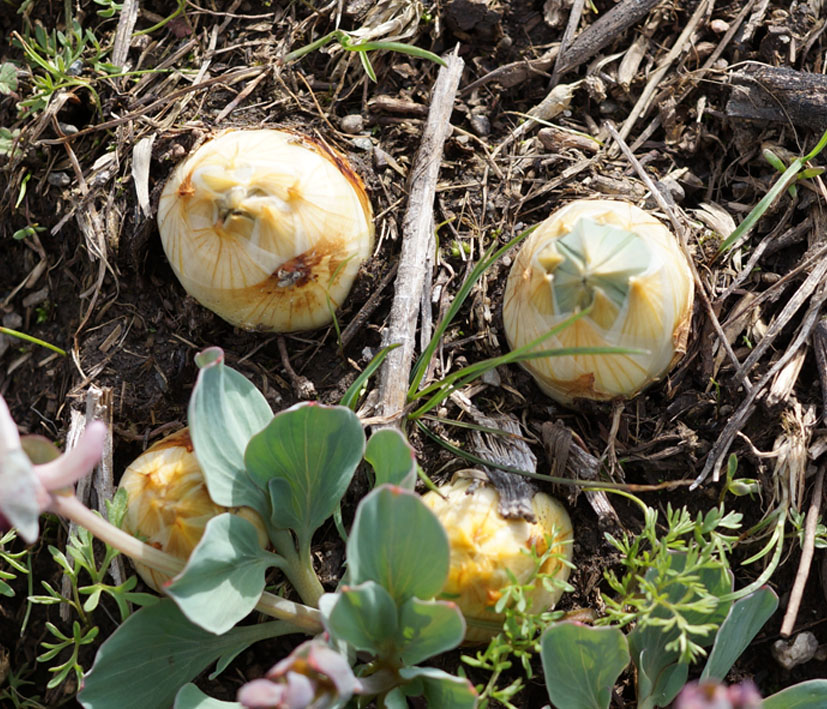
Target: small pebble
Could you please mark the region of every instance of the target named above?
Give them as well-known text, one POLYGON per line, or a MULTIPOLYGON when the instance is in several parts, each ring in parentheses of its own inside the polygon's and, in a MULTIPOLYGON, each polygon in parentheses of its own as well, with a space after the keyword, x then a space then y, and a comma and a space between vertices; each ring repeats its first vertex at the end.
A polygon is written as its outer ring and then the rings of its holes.
POLYGON ((37 291, 31 293, 24 298, 22 303, 23 307, 27 308, 41 304, 47 300, 49 293, 49 287, 45 286, 37 291))
POLYGON ((808 631, 804 631, 796 635, 792 641, 787 641, 780 639, 775 642, 772 647, 772 653, 776 660, 787 670, 804 663, 813 658, 820 645, 814 634, 808 631))
POLYGON ((715 19, 710 22, 709 26, 712 31, 717 34, 722 34, 726 32, 730 27, 729 23, 723 20, 719 19, 715 19))
POLYGON ((47 182, 51 185, 59 187, 64 187, 70 184, 71 179, 67 173, 61 172, 51 172, 47 177, 47 182))
MULTIPOLYGON (((23 319, 19 314, 12 312, 3 316, 2 320, 3 326, 17 331, 22 325, 23 319)), ((12 336, 0 333, 0 357, 2 357, 11 345, 12 336)))
POLYGON ((354 138, 351 142, 357 149, 369 152, 373 150, 373 144, 370 138, 366 137, 357 137, 359 138, 354 138))
POLYGON ((380 169, 387 167, 389 163, 389 155, 381 148, 377 146, 374 149, 374 158, 375 166, 380 169))
POLYGON ((23 319, 21 315, 15 312, 11 312, 3 316, 2 322, 5 327, 12 329, 19 329, 23 323, 23 319))
POLYGON ((364 127, 364 120, 360 114, 350 114, 342 117, 340 124, 342 131, 349 134, 355 134, 361 132, 364 127))
POLYGON ((473 131, 476 135, 483 137, 489 135, 491 131, 490 121, 487 116, 479 114, 475 114, 470 116, 470 124, 473 131))
POLYGON ((486 384, 493 386, 500 386, 501 382, 501 379, 496 369, 491 369, 484 372, 480 377, 481 381, 486 384))

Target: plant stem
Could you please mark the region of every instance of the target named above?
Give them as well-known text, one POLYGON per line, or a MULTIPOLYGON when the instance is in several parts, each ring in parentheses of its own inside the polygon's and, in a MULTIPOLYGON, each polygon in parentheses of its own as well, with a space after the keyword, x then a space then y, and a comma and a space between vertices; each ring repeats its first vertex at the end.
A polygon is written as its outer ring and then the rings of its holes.
POLYGON ((283 571, 304 603, 314 608, 318 607, 319 599, 325 592, 313 568, 311 553, 309 544, 300 544, 298 551, 292 535, 288 530, 280 530, 271 536, 271 540, 276 550, 286 561, 283 571))
POLYGON ((64 356, 68 355, 66 351, 58 347, 33 336, 6 327, 0 326, 0 334, 5 334, 38 345, 56 352, 64 356))
MULTIPOLYGON (((166 575, 175 576, 185 568, 185 562, 138 540, 91 511, 74 495, 56 495, 52 496, 52 509, 56 512, 88 530, 102 541, 121 552, 166 575)), ((265 591, 255 608, 261 612, 278 619, 287 621, 309 633, 316 634, 323 630, 320 613, 317 609, 292 602, 265 591)), ((321 585, 316 578, 316 583, 321 590, 318 595, 322 593, 321 585)))

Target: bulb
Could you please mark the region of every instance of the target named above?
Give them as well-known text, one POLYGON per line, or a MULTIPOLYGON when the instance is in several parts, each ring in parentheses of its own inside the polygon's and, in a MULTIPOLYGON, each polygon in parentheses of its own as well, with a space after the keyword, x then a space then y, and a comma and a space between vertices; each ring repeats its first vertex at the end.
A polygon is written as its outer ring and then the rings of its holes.
POLYGON ((232 324, 245 329, 283 332, 316 328, 329 323, 347 295, 362 263, 369 257, 373 239, 372 210, 362 182, 343 157, 323 143, 287 131, 263 130, 228 130, 201 146, 174 170, 161 195, 158 212, 159 230, 166 255, 183 288, 202 304, 232 324))
MULTIPOLYGON (((483 486, 466 479, 457 479, 447 485, 423 495, 423 501, 434 513, 445 528, 450 543, 450 571, 441 595, 457 604, 466 618, 478 622, 468 627, 465 641, 482 641, 500 631, 505 616, 496 612, 494 606, 502 595, 502 588, 511 583, 507 569, 522 583, 527 583, 536 567, 529 552, 533 545, 538 556, 544 554, 552 544, 555 552, 543 564, 540 573, 552 575, 562 582, 567 580, 571 569, 561 560, 570 561, 573 532, 569 516, 561 504, 544 493, 536 493, 531 502, 537 521, 532 523, 522 519, 505 519, 498 513, 499 495, 493 487, 483 486)), ((562 588, 546 589, 538 579, 528 596, 530 612, 537 613, 554 607, 562 594, 562 588)))
MULTIPOLYGON (((267 547, 268 537, 264 524, 258 514, 250 508, 226 508, 214 503, 209 495, 204 477, 197 461, 187 428, 166 437, 149 448, 126 468, 119 485, 127 491, 127 509, 122 526, 125 531, 153 546, 183 560, 187 559, 201 538, 208 521, 221 513, 232 512, 250 521, 257 529, 261 547, 267 547)), ((157 591, 170 578, 138 562, 134 562, 137 571, 147 585, 157 591)))
POLYGON ((521 363, 547 395, 565 404, 579 397, 603 400, 634 395, 647 385, 663 376, 684 352, 691 319, 694 289, 691 269, 673 234, 657 219, 634 205, 612 200, 580 200, 553 213, 528 238, 518 255, 507 280, 503 312, 506 336, 512 349, 527 345, 570 316, 590 306, 592 310, 558 334, 543 341, 536 350, 576 347, 618 347, 641 350, 644 354, 588 354, 530 359, 521 363))

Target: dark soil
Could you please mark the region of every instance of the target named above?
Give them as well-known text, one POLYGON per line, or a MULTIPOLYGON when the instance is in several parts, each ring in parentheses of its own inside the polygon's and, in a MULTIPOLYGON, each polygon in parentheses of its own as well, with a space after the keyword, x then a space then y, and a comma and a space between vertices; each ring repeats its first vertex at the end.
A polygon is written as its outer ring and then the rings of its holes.
MULTIPOLYGON (((112 390, 115 477, 148 445, 185 424, 188 399, 197 374, 193 355, 214 344, 224 348, 228 364, 254 381, 277 411, 301 398, 279 352, 278 335, 235 329, 186 295, 165 259, 153 217, 161 187, 177 161, 213 131, 230 126, 288 126, 321 135, 347 155, 366 183, 373 202, 379 246, 337 318, 341 326, 365 318, 342 349, 333 328, 284 336, 292 369, 312 382, 320 402, 335 404, 380 347, 394 289, 391 278, 370 311, 362 311, 398 259, 407 186, 404 178, 418 146, 437 65, 390 51, 370 54, 378 81, 370 83, 355 57, 325 49, 284 67, 278 58, 333 29, 337 3, 315 10, 307 3, 203 1, 159 30, 133 39, 128 57, 131 67, 173 69, 136 78, 94 80, 100 106, 84 86, 67 86, 44 111, 19 113, 17 104, 35 93, 30 73, 21 70, 17 90, 0 97, 0 126, 21 131, 13 154, 0 156, 0 322, 69 351, 66 357, 0 334, 0 390, 21 430, 64 443, 72 410, 82 411, 89 385, 112 390), (139 209, 132 173, 133 146, 154 136, 149 179, 150 217, 139 209), (365 128, 355 136, 340 130, 341 118, 360 114, 365 128), (262 73, 236 81, 233 71, 262 66, 262 73), (11 236, 28 225, 46 228, 16 241, 11 236), (98 215, 101 232, 89 227, 89 215, 98 215), (80 132, 64 142, 68 123, 80 132)), ((477 408, 513 413, 525 426, 543 473, 552 469, 538 436, 542 422, 558 420, 582 438, 590 454, 616 459, 615 479, 644 484, 695 479, 747 395, 709 319, 714 311, 741 363, 765 336, 774 339, 746 376, 755 386, 790 347, 825 284, 807 293, 798 311, 782 312, 804 283, 824 242, 824 185, 819 177, 800 183, 795 199, 784 192, 733 256, 715 258, 728 226, 698 213, 705 203, 739 223, 779 176, 760 154, 768 146, 786 162, 812 149, 819 137, 810 123, 752 122, 726 114, 731 76, 746 59, 822 74, 825 15, 820 1, 756 3, 738 20, 747 0, 711 3, 625 136, 635 155, 690 227, 689 245, 709 307, 697 299, 688 352, 669 376, 623 406, 588 404, 566 410, 545 397, 517 366, 499 369, 500 382, 476 394, 477 408), (725 292, 761 244, 767 247, 733 293, 725 292), (703 66, 735 23, 740 27, 710 67, 703 66)), ((610 197, 656 208, 647 188, 603 127, 607 120, 621 130, 646 86, 698 8, 696 0, 658 3, 643 21, 612 38, 604 48, 558 78, 574 87, 569 107, 549 122, 601 140, 597 153, 576 142, 540 141, 536 127, 490 156, 548 93, 555 49, 561 41, 572 3, 565 0, 441 0, 403 41, 441 54, 458 44, 466 66, 452 119, 455 129, 445 147, 434 211, 440 241, 432 307, 437 321, 474 261, 495 239, 501 243, 576 197, 610 197), (639 47, 642 59, 625 83, 618 70, 639 47)), ((775 458, 765 456, 786 434, 802 451, 799 508, 806 511, 823 439, 824 383, 807 336, 801 368, 749 411, 729 451, 738 455, 739 475, 762 480, 761 498, 727 498, 728 508, 743 512, 746 530, 775 503, 775 458)), ((74 705, 74 683, 47 691, 47 663, 37 663, 48 620, 68 631, 55 606, 28 605, 25 597, 45 581, 59 588, 61 575, 45 547, 65 545, 67 525, 50 517, 32 554, 31 589, 22 574, 11 584, 16 594, 0 602, 0 692, 4 691, 4 666, 33 683, 19 691, 47 706, 74 705)), ((793 535, 771 583, 782 604, 728 679, 753 678, 765 695, 804 679, 827 676, 823 550, 817 550, 795 629, 812 631, 822 646, 815 658, 789 672, 770 655, 801 554, 793 535)), ((506 350, 500 311, 508 260, 492 266, 445 337, 436 377, 506 350)), ((583 495, 569 506, 576 531, 574 593, 563 597, 561 609, 602 608, 603 572, 617 560, 583 495)), ((14 33, 64 26, 62 2, 6 2, 0 10, 1 60, 29 66, 14 33)), ((244 652, 219 679, 198 682, 211 695, 231 701, 244 680, 261 675, 301 638, 283 638, 244 652)), ((718 503, 721 485, 709 481, 691 494, 685 486, 641 495, 648 504, 704 510, 718 503)), ((440 481, 465 464, 413 430, 410 436, 423 469, 440 481)), ((331 523, 317 533, 319 571, 328 589, 338 581, 344 549, 331 523)), ((75 17, 108 47, 118 22, 96 16, 97 4, 79 0, 75 17)), ((746 538, 733 561, 737 587, 747 585, 761 569, 736 565, 761 547, 746 538)), ((174 10, 174 3, 143 2, 136 29, 146 29, 174 10)), ((114 607, 95 615, 102 634, 80 659, 87 670, 101 641, 115 629, 114 607)), ((535 708, 547 702, 540 670, 514 704, 535 708)), ((369 4, 353 2, 340 21, 344 30, 362 27, 369 4)), ((639 509, 612 499, 624 529, 640 529, 639 509)), ((626 673, 617 688, 613 706, 633 706, 634 679, 626 673)), ((596 0, 577 26, 581 31, 614 6, 609 0, 596 0)), ((353 489, 345 499, 345 523, 365 490, 353 489)), ((97 79, 90 52, 78 77, 97 79)), ((452 672, 459 662, 456 653, 439 661, 452 672)), ((464 443, 456 428, 436 430, 464 443)), ((440 414, 461 417, 451 403, 440 414)))

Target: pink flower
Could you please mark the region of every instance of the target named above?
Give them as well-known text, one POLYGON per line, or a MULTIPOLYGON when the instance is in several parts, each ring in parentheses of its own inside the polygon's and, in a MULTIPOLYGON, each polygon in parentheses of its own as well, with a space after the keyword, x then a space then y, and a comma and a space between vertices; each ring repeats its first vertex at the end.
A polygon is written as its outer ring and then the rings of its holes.
POLYGON ((762 703, 761 696, 754 684, 750 681, 746 680, 739 684, 727 686, 714 680, 707 680, 703 682, 691 682, 686 685, 676 699, 673 709, 759 709, 762 703))
POLYGON ((0 395, 0 530, 14 526, 26 542, 33 543, 38 537, 38 516, 51 508, 55 494, 72 485, 81 477, 90 472, 101 458, 107 427, 101 422, 94 422, 88 425, 77 445, 67 453, 48 463, 40 465, 33 465, 22 449, 19 433, 4 399, 0 395))
POLYGON ((288 656, 275 665, 264 678, 253 680, 240 688, 237 699, 246 709, 325 709, 351 697, 362 689, 361 683, 354 675, 346 659, 321 640, 315 639, 301 644, 288 656))

